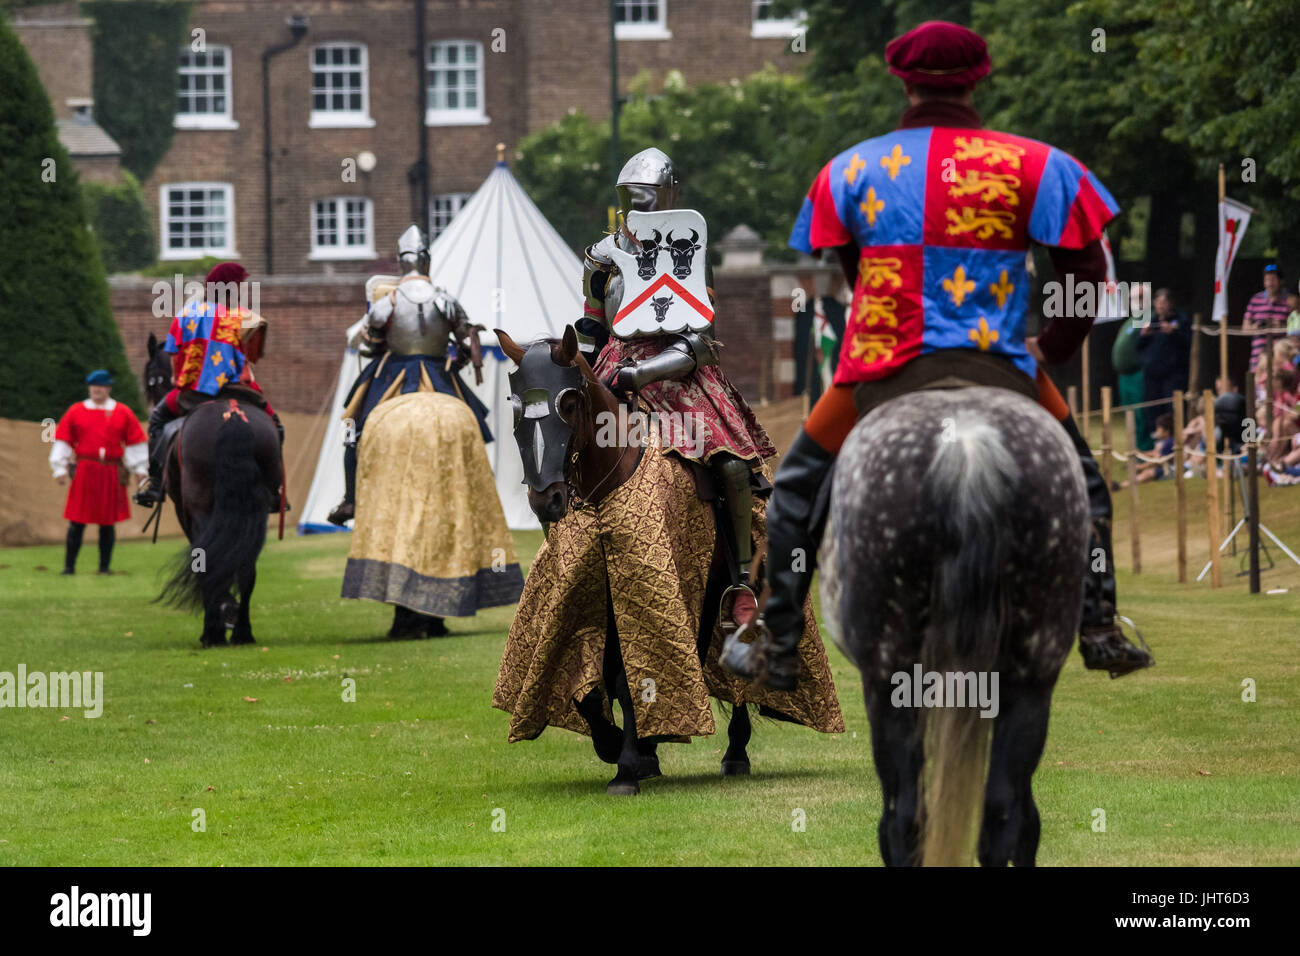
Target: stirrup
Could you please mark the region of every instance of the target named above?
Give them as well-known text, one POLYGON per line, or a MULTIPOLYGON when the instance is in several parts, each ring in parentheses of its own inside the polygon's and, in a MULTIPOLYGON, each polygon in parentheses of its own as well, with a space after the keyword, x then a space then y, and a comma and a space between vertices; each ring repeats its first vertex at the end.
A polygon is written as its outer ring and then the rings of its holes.
POLYGON ((748 625, 757 617, 757 596, 752 588, 746 583, 732 585, 725 589, 719 600, 718 627, 726 638, 748 625))
POLYGON ((156 482, 152 477, 147 477, 144 482, 133 495, 133 501, 138 505, 144 507, 154 507, 164 499, 164 493, 160 482, 156 482))
MULTIPOLYGON (((1110 642, 1111 655, 1107 658, 1093 661, 1087 653, 1083 654, 1086 669, 1106 670, 1114 680, 1140 669, 1155 666, 1154 656, 1134 621, 1122 615, 1115 615, 1114 622, 1109 628, 1099 629, 1100 635, 1105 635, 1110 642), (1129 640, 1120 626, 1121 622, 1129 627, 1137 637, 1137 645, 1129 640), (1129 651, 1135 651, 1146 656, 1146 661, 1134 657, 1129 651)), ((1097 643, 1085 639, 1085 632, 1080 633, 1081 653, 1084 647, 1098 647, 1097 643)))

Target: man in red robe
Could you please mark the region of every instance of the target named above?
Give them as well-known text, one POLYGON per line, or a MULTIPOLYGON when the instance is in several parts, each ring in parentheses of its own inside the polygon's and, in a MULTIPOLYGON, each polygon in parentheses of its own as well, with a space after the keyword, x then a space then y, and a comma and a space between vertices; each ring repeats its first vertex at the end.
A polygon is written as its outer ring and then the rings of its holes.
POLYGON ((147 439, 134 413, 110 397, 112 378, 106 370, 99 369, 90 373, 86 380, 90 398, 69 407, 56 427, 54 447, 49 458, 55 480, 65 485, 71 471, 72 479, 64 514, 71 523, 67 534, 64 575, 73 575, 86 524, 99 524, 99 574, 108 574, 115 537, 115 523, 131 518, 126 487, 129 472, 135 472, 138 482, 147 472, 147 439))

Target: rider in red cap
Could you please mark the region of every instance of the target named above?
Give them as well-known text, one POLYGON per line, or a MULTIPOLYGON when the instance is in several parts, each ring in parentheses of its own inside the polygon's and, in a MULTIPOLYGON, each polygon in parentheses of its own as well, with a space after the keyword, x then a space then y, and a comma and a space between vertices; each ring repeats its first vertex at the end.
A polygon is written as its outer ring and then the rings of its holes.
POLYGON ((793 688, 799 677, 795 646, 803 628, 802 604, 811 580, 834 458, 860 416, 889 399, 915 389, 969 385, 1002 386, 1035 398, 1061 422, 1077 449, 1087 484, 1093 523, 1092 554, 1102 548, 1105 559, 1090 562, 1079 645, 1086 666, 1117 677, 1153 663, 1150 653, 1127 640, 1115 620, 1115 587, 1110 545, 1111 501, 1099 467, 1042 364, 1061 364, 1074 356, 1092 326, 1092 314, 1055 318, 1036 340, 1023 335, 1030 297, 1026 255, 1031 241, 1048 247, 1058 276, 1073 274, 1077 286, 1107 279, 1101 232, 1119 208, 1095 176, 1064 151, 1023 137, 985 129, 971 103, 973 86, 991 70, 986 44, 978 34, 958 24, 929 21, 891 42, 885 50, 890 72, 902 79, 909 104, 896 131, 858 143, 831 160, 818 174, 795 223, 790 244, 801 252, 834 249, 854 292, 833 385, 819 400, 778 469, 767 513, 770 594, 754 645, 733 641, 725 660, 737 672, 781 689, 793 688))
POLYGON ((203 403, 225 393, 264 410, 274 420, 283 445, 284 431, 280 420, 262 394, 250 366, 260 358, 265 343, 266 321, 240 304, 246 299, 240 293, 249 274, 238 262, 223 262, 213 267, 206 277, 204 298, 189 301, 173 321, 163 349, 173 355, 173 389, 153 408, 148 421, 149 475, 134 498, 138 504, 150 507, 163 499, 162 477, 168 445, 162 437, 166 425, 203 403))

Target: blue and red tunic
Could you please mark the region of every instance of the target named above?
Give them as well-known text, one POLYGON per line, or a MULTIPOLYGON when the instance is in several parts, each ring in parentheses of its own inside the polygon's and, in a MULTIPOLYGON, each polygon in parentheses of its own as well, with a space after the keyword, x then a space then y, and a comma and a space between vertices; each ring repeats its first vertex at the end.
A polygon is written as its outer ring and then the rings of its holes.
POLYGON ((835 157, 820 171, 804 201, 790 239, 790 246, 805 252, 853 244, 861 249, 856 280, 834 383, 849 384, 889 377, 917 356, 937 350, 967 348, 1003 355, 1032 378, 1037 368, 1024 343, 1029 294, 1026 256, 1029 242, 1080 250, 1096 241, 1119 207, 1095 176, 1068 153, 1038 141, 979 127, 926 126, 901 129, 861 142, 835 157))

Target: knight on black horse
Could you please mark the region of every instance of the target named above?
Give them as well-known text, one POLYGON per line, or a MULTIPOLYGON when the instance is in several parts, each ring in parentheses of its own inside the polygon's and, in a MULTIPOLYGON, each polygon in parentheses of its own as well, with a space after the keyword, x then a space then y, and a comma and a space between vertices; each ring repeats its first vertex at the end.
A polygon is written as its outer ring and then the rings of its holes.
POLYGON ((255 582, 255 563, 265 540, 267 513, 284 508, 283 428, 253 377, 251 365, 260 358, 265 344, 267 321, 240 305, 239 291, 249 275, 239 263, 220 263, 206 276, 204 296, 190 300, 173 320, 166 342, 158 347, 151 335, 151 354, 145 377, 155 406, 149 418, 150 474, 134 500, 145 506, 158 506, 168 494, 193 548, 182 555, 161 597, 178 606, 202 607, 205 613, 202 645, 225 644, 226 615, 237 606, 232 635, 233 643, 253 643, 248 604, 255 582), (167 379, 160 369, 164 355, 172 355, 171 389, 162 395, 167 379))

